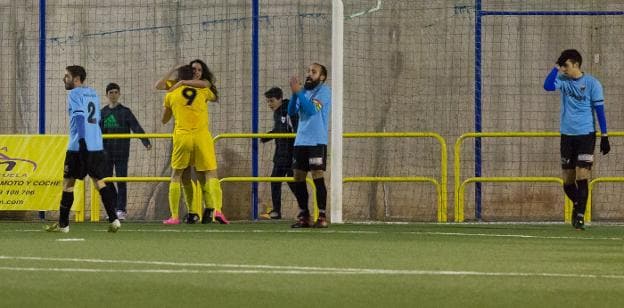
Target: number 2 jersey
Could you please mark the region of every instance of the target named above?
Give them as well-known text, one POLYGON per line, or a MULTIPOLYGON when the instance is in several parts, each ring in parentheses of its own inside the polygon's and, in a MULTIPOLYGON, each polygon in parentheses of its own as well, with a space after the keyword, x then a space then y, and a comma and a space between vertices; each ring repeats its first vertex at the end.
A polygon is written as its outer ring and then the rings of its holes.
POLYGON ((69 124, 69 140, 68 151, 79 151, 79 145, 78 141, 83 134, 87 147, 87 151, 103 151, 103 146, 102 133, 99 125, 100 119, 100 102, 96 91, 92 88, 84 86, 80 86, 69 91, 67 100, 68 102, 69 124))
POLYGON ((197 132, 198 131, 209 130, 209 123, 208 102, 215 99, 214 94, 207 88, 196 88, 188 86, 182 86, 166 94, 164 103, 164 107, 171 109, 175 120, 174 130, 174 134, 181 134, 197 132))

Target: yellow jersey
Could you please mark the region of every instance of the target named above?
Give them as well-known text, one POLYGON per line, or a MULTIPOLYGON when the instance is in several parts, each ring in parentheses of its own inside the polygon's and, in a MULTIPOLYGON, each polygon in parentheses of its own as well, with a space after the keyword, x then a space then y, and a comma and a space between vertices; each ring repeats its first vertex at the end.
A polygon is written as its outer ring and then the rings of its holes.
POLYGON ((174 133, 184 133, 193 132, 209 128, 209 121, 208 102, 215 99, 215 95, 207 88, 196 88, 188 86, 182 86, 166 94, 164 103, 164 107, 170 108, 175 120, 174 133))

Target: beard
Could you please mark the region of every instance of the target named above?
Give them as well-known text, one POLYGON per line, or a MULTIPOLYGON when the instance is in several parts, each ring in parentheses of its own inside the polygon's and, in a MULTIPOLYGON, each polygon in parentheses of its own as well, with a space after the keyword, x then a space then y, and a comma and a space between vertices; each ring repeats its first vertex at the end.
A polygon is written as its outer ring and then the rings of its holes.
POLYGON ((75 88, 73 87, 75 87, 73 83, 69 83, 65 82, 65 89, 67 90, 71 90, 75 88))
POLYGON ((320 79, 314 80, 313 80, 310 78, 306 78, 306 80, 304 83, 304 88, 307 90, 311 90, 317 87, 320 83, 320 79))

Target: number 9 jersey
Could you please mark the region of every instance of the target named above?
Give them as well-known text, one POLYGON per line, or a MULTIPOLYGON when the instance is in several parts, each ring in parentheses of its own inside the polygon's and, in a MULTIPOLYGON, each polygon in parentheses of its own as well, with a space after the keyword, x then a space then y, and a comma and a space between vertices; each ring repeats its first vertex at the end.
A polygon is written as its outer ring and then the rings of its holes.
POLYGON ((207 88, 196 88, 188 86, 182 86, 166 94, 164 103, 164 107, 171 109, 175 120, 174 134, 182 134, 196 132, 204 129, 209 130, 209 125, 208 102, 215 100, 215 95, 207 88))
POLYGON ((79 145, 78 141, 83 134, 87 147, 87 151, 103 151, 103 146, 102 133, 99 125, 100 119, 100 101, 96 91, 92 88, 84 86, 79 86, 69 91, 68 96, 69 130, 69 139, 68 151, 79 151, 79 145))

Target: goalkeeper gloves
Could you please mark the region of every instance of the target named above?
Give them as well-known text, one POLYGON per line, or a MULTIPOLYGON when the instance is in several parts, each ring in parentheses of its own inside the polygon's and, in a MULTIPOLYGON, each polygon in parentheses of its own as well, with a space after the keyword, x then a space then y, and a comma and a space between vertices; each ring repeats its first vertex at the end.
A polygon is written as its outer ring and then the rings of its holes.
POLYGON ((601 136, 600 147, 600 152, 604 155, 605 155, 610 152, 610 146, 608 138, 608 136, 601 136))

